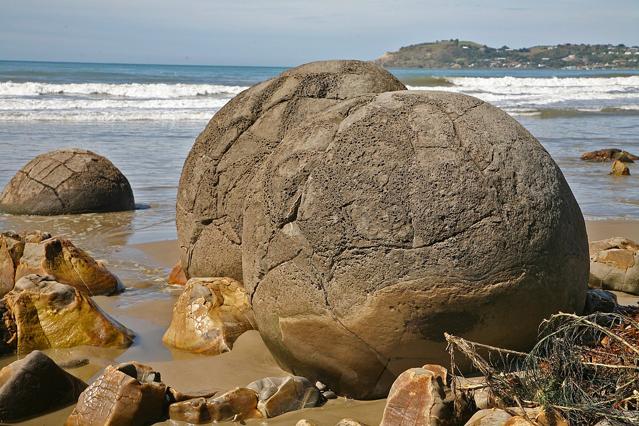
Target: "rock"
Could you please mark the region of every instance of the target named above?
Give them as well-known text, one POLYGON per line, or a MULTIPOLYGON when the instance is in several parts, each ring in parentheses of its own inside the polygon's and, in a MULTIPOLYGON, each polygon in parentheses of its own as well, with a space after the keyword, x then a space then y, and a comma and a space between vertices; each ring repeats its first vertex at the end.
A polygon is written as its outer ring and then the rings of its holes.
POLYGON ((17 281, 14 289, 3 297, 3 302, 7 310, 5 317, 16 331, 15 350, 20 354, 26 354, 33 350, 49 348, 67 348, 82 345, 106 347, 127 347, 133 342, 133 333, 101 311, 89 297, 72 287, 58 282, 51 276, 28 275, 17 281))
POLYGON ((615 294, 605 290, 599 289, 590 289, 587 293, 586 303, 583 315, 589 315, 596 312, 609 313, 614 312, 618 306, 617 298, 615 294))
POLYGON ((236 339, 246 331, 253 329, 254 319, 247 295, 241 283, 231 278, 192 278, 186 285, 174 307, 171 323, 163 337, 163 342, 167 345, 180 349, 198 353, 214 355, 230 351, 236 339))
POLYGON ((17 234, 10 232, 4 232, 0 234, 0 298, 14 287, 16 269, 20 258, 24 249, 24 240, 17 234))
POLYGON ((169 408, 169 415, 171 420, 188 422, 197 424, 224 421, 242 421, 246 419, 263 417, 257 409, 257 395, 255 391, 247 388, 236 388, 218 397, 209 399, 199 398, 172 404, 169 408))
POLYGON ((500 409, 494 408, 490 409, 484 409, 477 412, 473 415, 465 425, 466 426, 502 426, 513 417, 505 411, 500 409))
POLYGON ((306 419, 302 419, 298 421, 295 426, 317 426, 317 424, 316 423, 306 419))
POLYGON ((71 426, 92 426, 107 425, 133 426, 151 424, 162 421, 167 419, 168 406, 167 389, 166 385, 161 382, 160 374, 148 366, 133 362, 112 366, 107 366, 103 374, 96 379, 80 396, 77 404, 64 425, 71 426))
POLYGON ((39 155, 29 162, 11 179, 0 196, 0 211, 13 214, 36 215, 53 215, 131 210, 135 207, 133 194, 128 180, 109 160, 90 151, 78 149, 62 149, 39 155))
POLYGON ((591 242, 589 246, 590 254, 590 270, 589 285, 593 288, 599 288, 624 292, 639 295, 639 244, 626 238, 619 237, 609 239, 591 242))
POLYGON ((66 239, 55 238, 40 239, 49 235, 32 234, 25 243, 23 254, 18 263, 15 276, 16 281, 22 277, 30 274, 51 275, 60 283, 70 285, 82 292, 91 295, 109 295, 121 291, 123 287, 118 278, 107 269, 101 262, 97 261, 86 252, 74 246, 72 242, 66 239))
POLYGON ((564 418, 559 412, 555 411, 542 410, 535 418, 535 422, 540 426, 570 426, 569 421, 564 418))
POLYGON ((287 71, 272 79, 254 86, 238 95, 217 112, 197 139, 185 163, 179 185, 176 216, 178 239, 182 254, 182 263, 189 277, 226 276, 242 280, 241 252, 242 228, 242 206, 254 172, 291 129, 317 113, 346 99, 351 99, 367 93, 378 93, 394 90, 404 90, 405 86, 385 70, 371 63, 356 61, 327 61, 307 64, 287 71))
POLYGON ((258 402, 257 406, 263 417, 268 418, 275 417, 290 411, 294 411, 306 408, 316 407, 323 404, 324 400, 319 390, 308 379, 298 376, 288 376, 286 377, 271 377, 258 380, 248 385, 247 388, 254 390, 258 395, 258 402))
POLYGON ((630 171, 627 165, 619 160, 615 160, 612 165, 610 174, 616 176, 626 176, 630 175, 630 171))
POLYGON ((337 396, 334 391, 329 390, 328 391, 324 391, 322 392, 322 396, 327 400, 332 399, 336 399, 337 397, 337 396))
POLYGON ((582 154, 581 159, 588 161, 597 161, 601 162, 618 160, 619 161, 632 163, 636 160, 639 160, 639 157, 629 153, 629 152, 614 148, 609 149, 605 149, 588 152, 582 154))
POLYGON ((400 91, 346 101, 313 116, 289 131, 255 173, 244 205, 242 246, 244 286, 249 294, 260 334, 280 365, 312 380, 320 379, 338 394, 360 399, 384 398, 397 375, 416 364, 448 364, 444 331, 502 348, 527 351, 535 344, 539 322, 557 311, 582 312, 585 302, 588 271, 587 238, 582 214, 559 168, 535 138, 506 113, 475 98, 454 93, 400 91))
POLYGON ((424 368, 412 368, 399 375, 391 387, 380 426, 392 426, 400 424, 428 426, 450 424, 453 417, 453 404, 445 401, 446 395, 445 378, 446 370, 438 366, 445 374, 442 378, 441 370, 436 370, 424 368))
POLYGON ((185 285, 188 280, 185 273, 180 261, 178 261, 171 270, 167 279, 167 283, 174 285, 185 285))
POLYGON ((61 369, 56 363, 40 351, 34 351, 21 360, 15 361, 0 370, 0 422, 12 422, 41 415, 67 406, 75 403, 83 390, 87 387, 86 383, 61 369))
POLYGON ((337 426, 366 426, 365 424, 361 423, 360 422, 350 418, 344 418, 339 421, 336 425, 337 426))

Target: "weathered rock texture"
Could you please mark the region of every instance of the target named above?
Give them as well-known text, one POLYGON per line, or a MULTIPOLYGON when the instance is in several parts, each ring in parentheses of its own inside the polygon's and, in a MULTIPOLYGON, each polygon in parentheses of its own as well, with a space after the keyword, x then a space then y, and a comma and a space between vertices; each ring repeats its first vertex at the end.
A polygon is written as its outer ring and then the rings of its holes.
POLYGON ((250 295, 259 332, 278 361, 295 374, 324 382, 338 393, 358 398, 385 397, 396 376, 411 366, 429 363, 447 364, 444 331, 495 346, 526 350, 535 342, 539 321, 560 310, 579 312, 584 308, 588 276, 588 248, 583 216, 559 168, 535 138, 506 113, 473 97, 450 93, 398 91, 344 101, 310 118, 287 133, 255 174, 245 203, 242 246, 244 286, 250 295))
POLYGON ((134 209, 134 197, 128 180, 109 160, 90 151, 78 149, 62 149, 39 155, 24 166, 9 182, 0 196, 0 211, 15 214, 42 215, 52 215, 130 210, 134 209))
POLYGON ((246 331, 254 329, 254 317, 249 302, 249 298, 241 283, 231 278, 192 278, 186 285, 183 292, 174 306, 172 319, 169 327, 163 337, 163 342, 170 346, 193 352, 214 355, 230 351, 236 339, 246 331))
POLYGON ((152 424, 167 419, 169 402, 166 385, 161 382, 160 374, 148 366, 134 362, 112 366, 107 366, 103 374, 94 381, 80 396, 77 404, 64 425, 71 426, 98 426, 105 425, 132 426, 152 424))
POLYGON ((188 277, 226 276, 242 280, 241 254, 240 247, 242 240, 242 207, 249 183, 256 169, 290 131, 319 112, 344 100, 366 94, 405 89, 402 83, 385 70, 370 63, 355 61, 329 61, 310 63, 287 71, 275 78, 252 87, 235 97, 217 113, 197 139, 185 163, 179 185, 176 216, 179 243, 182 254, 182 262, 188 277))
POLYGON ((188 279, 186 275, 182 266, 181 261, 178 261, 171 270, 167 278, 167 283, 174 285, 184 285, 187 283, 188 279))
POLYGON ((257 418, 262 417, 257 408, 258 399, 257 394, 254 390, 246 388, 238 387, 223 394, 217 397, 206 398, 197 398, 172 404, 169 408, 169 415, 172 420, 181 421, 197 424, 228 421, 237 421, 241 422, 246 419, 257 418))
POLYGON ((22 359, 14 362, 0 370, 0 422, 14 422, 25 418, 38 416, 72 404, 76 402, 80 394, 87 386, 83 381, 66 372, 52 360, 40 351, 35 351, 22 359))
POLYGON ((446 401, 446 369, 439 366, 426 366, 422 368, 412 368, 400 374, 393 384, 390 390, 380 426, 411 425, 438 426, 455 424, 452 420, 454 411, 452 401, 446 401))
POLYGON ((133 342, 133 333, 101 311, 89 297, 72 287, 58 282, 51 276, 27 275, 16 282, 15 288, 4 296, 0 311, 4 310, 5 325, 14 335, 9 340, 19 354, 25 354, 37 349, 56 348, 66 348, 82 345, 109 347, 127 347, 133 342))
POLYGON ((16 271, 25 246, 24 240, 20 235, 10 232, 3 232, 0 236, 0 298, 14 287, 16 271))
POLYGON ((620 237, 591 242, 589 245, 590 255, 590 274, 589 285, 592 287, 625 292, 639 295, 639 244, 626 238, 620 237))
POLYGON ((118 278, 107 269, 101 262, 94 259, 87 253, 79 248, 75 247, 71 241, 60 238, 52 238, 47 234, 31 234, 26 237, 22 256, 19 260, 15 274, 16 281, 22 277, 30 274, 51 275, 59 282, 72 286, 80 291, 89 295, 105 295, 117 293, 123 288, 118 278))

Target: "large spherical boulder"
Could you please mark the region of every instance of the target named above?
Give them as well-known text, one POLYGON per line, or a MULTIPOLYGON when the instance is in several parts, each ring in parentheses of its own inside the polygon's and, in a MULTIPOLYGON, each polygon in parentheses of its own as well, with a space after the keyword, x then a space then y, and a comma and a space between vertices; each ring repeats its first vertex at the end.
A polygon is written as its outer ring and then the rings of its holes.
POLYGON ((242 280, 241 254, 242 222, 242 208, 248 184, 258 166, 280 142, 289 130, 325 109, 342 101, 369 93, 378 93, 405 89, 402 83, 385 70, 371 63, 356 61, 327 61, 307 64, 287 71, 275 78, 254 86, 235 97, 217 113, 197 139, 185 163, 179 185, 176 218, 182 265, 189 277, 225 276, 242 280))
POLYGON ((583 216, 559 168, 535 138, 506 113, 475 98, 451 93, 402 91, 370 96, 368 101, 345 101, 311 118, 286 135, 254 176, 245 203, 242 246, 244 278, 260 333, 278 361, 295 374, 323 381, 339 393, 358 398, 383 398, 397 375, 406 369, 428 363, 448 364, 444 331, 495 346, 526 350, 534 343, 540 321, 558 311, 580 312, 584 306, 588 279, 588 247, 583 216))
POLYGON ((131 210, 135 208, 133 193, 126 177, 107 159, 88 150, 74 149, 62 149, 39 155, 24 166, 9 182, 0 196, 0 210, 11 214, 52 215, 131 210))

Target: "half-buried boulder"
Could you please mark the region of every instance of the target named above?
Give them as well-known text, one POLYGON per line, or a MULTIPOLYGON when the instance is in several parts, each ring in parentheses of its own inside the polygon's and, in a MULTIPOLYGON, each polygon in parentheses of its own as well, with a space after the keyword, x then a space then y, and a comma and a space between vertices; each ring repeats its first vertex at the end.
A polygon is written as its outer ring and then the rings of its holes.
POLYGON ((581 312, 584 307, 588 280, 588 246, 583 216, 561 171, 537 140, 506 113, 473 97, 453 93, 399 91, 344 101, 292 127, 256 172, 244 204, 242 243, 244 284, 251 300, 259 332, 280 364, 296 374, 324 382, 339 394, 368 399, 385 397, 396 376, 408 368, 429 363, 448 364, 444 335, 446 331, 494 346, 525 350, 535 344, 539 322, 558 311, 581 312))
POLYGON ((20 235, 10 232, 3 232, 0 236, 0 298, 9 291, 13 289, 15 281, 16 269, 23 252, 25 244, 24 240, 20 235))
POLYGON ((286 71, 277 77, 254 86, 238 95, 217 112, 197 139, 185 162, 179 185, 176 218, 182 264, 188 277, 204 277, 225 276, 242 280, 241 254, 240 247, 242 239, 242 205, 254 172, 286 135, 292 129, 323 110, 339 103, 343 100, 355 98, 368 93, 377 93, 405 89, 404 85, 382 68, 371 63, 356 61, 326 61, 311 63, 286 71))
POLYGON ((11 214, 34 215, 53 215, 131 210, 135 207, 133 193, 126 177, 107 159, 90 151, 78 149, 62 149, 39 155, 29 162, 11 179, 0 196, 0 210, 11 214))
POLYGON ((54 276, 26 275, 16 282, 15 288, 3 297, 2 306, 4 325, 0 327, 9 330, 3 334, 13 334, 10 339, 15 351, 22 355, 38 349, 55 348, 67 348, 82 345, 106 347, 127 347, 133 342, 133 333, 101 311, 90 298, 73 287, 55 281, 54 276))
POLYGON ((19 420, 44 414, 75 403, 81 392, 88 386, 83 381, 68 373, 61 368, 52 360, 40 351, 34 351, 24 358, 8 365, 0 370, 0 422, 14 422, 19 420))
POLYGON ((174 308, 171 323, 163 337, 163 342, 168 345, 180 349, 193 352, 214 355, 230 351, 236 339, 246 331, 254 329, 254 318, 249 302, 249 298, 241 283, 231 278, 193 278, 188 281, 174 308))

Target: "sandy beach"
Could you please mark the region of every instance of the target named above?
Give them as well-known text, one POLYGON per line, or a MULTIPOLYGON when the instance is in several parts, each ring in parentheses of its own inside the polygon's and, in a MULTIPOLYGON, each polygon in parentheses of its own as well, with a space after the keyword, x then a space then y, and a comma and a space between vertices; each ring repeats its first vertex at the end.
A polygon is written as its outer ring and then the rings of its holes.
MULTIPOLYGON (((179 286, 170 286, 165 283, 157 283, 157 290, 140 297, 130 297, 126 292, 117 296, 98 296, 94 298, 101 308, 118 321, 135 331, 136 337, 134 344, 126 350, 82 347, 60 350, 45 350, 56 361, 66 363, 73 360, 88 360, 88 365, 67 370, 85 381, 91 382, 109 364, 135 360, 150 365, 160 372, 165 383, 183 392, 215 391, 220 393, 264 377, 288 374, 278 366, 266 347, 257 331, 246 332, 236 342, 232 351, 216 356, 199 355, 165 347, 160 339, 170 323, 173 304, 182 290, 179 286)), ((269 420, 248 420, 246 424, 290 425, 301 419, 313 420, 318 424, 333 424, 345 417, 354 418, 365 424, 378 424, 381 419, 386 400, 368 401, 358 401, 339 398, 330 401, 322 407, 291 412, 269 420)), ((140 244, 132 244, 124 247, 130 261, 140 265, 147 270, 162 271, 166 276, 178 257, 177 243, 174 239, 140 244)), ((639 221, 600 220, 586 222, 590 241, 618 236, 639 240, 639 221)), ((28 425, 61 424, 72 410, 73 406, 18 424, 28 425)), ((616 292, 620 303, 630 305, 638 304, 639 297, 616 292)), ((144 288, 149 284, 127 282, 134 290, 137 284, 144 288)), ((16 357, 6 357, 0 361, 4 366, 16 357)), ((119 272, 116 265, 114 272, 127 274, 126 269, 119 272)), ((162 424, 182 424, 178 422, 168 421, 162 424)))

